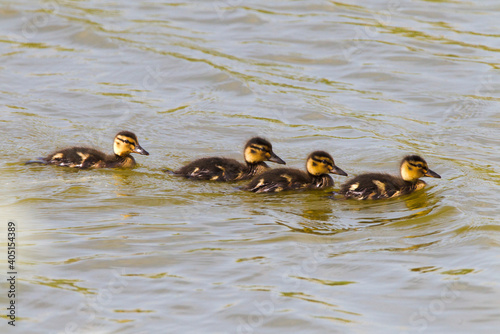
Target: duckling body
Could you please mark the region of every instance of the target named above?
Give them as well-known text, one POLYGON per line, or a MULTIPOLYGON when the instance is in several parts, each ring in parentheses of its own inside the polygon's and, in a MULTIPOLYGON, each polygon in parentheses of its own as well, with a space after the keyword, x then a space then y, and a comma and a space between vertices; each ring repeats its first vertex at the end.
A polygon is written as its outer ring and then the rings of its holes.
POLYGON ((408 194, 425 187, 426 183, 418 178, 423 177, 428 177, 441 178, 438 174, 428 168, 428 166, 424 159, 417 155, 412 155, 404 158, 401 163, 400 170, 401 176, 397 176, 383 173, 370 173, 362 174, 348 181, 342 185, 339 193, 347 198, 354 198, 359 200, 372 199, 379 199, 390 198, 408 194))
POLYGON ((426 184, 424 181, 420 180, 413 182, 406 181, 399 177, 393 175, 381 173, 366 173, 358 176, 343 184, 339 192, 348 198, 355 198, 360 200, 369 199, 376 199, 397 197, 398 196, 408 194, 416 190, 423 188, 426 184))
POLYGON ((298 169, 283 168, 279 168, 266 171, 261 175, 254 178, 249 184, 244 187, 244 190, 251 191, 257 193, 269 193, 293 190, 320 189, 334 186, 334 180, 328 175, 314 176, 298 169))
POLYGON ((306 164, 306 172, 297 169, 281 168, 269 170, 260 175, 253 178, 250 183, 243 187, 243 190, 259 193, 269 193, 293 190, 318 189, 325 189, 334 185, 334 181, 328 173, 343 175, 348 176, 345 172, 334 164, 333 158, 327 153, 323 151, 315 151, 308 156, 306 164))
POLYGON ((218 157, 209 157, 196 160, 181 168, 174 173, 179 174, 191 179, 202 180, 229 181, 244 180, 261 173, 269 168, 267 164, 263 162, 255 164, 249 164, 245 165, 233 159, 218 157))
POLYGON ((218 157, 209 157, 196 160, 182 167, 173 173, 190 179, 199 180, 230 181, 235 181, 249 179, 256 175, 260 174, 269 168, 265 161, 275 162, 281 164, 286 163, 273 152, 271 143, 264 139, 259 137, 254 137, 246 143, 244 151, 244 156, 246 164, 243 164, 234 159, 218 157))
POLYGON ((115 136, 114 143, 114 155, 108 155, 95 149, 86 147, 72 147, 56 151, 36 162, 74 168, 114 168, 118 167, 131 168, 136 165, 135 159, 129 154, 136 153, 144 155, 150 154, 139 145, 136 135, 128 131, 122 131, 115 136))

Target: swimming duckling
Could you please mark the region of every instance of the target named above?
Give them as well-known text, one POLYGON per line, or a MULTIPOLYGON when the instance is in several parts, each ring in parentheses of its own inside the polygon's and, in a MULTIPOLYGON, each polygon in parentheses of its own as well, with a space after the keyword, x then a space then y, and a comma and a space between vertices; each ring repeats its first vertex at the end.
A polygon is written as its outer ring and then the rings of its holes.
POLYGON ((348 181, 342 185, 339 193, 343 195, 347 198, 354 198, 359 200, 389 198, 407 194, 425 187, 426 183, 418 178, 426 177, 442 178, 438 174, 428 168, 426 161, 418 155, 405 156, 401 162, 400 169, 401 176, 397 176, 381 173, 372 173, 362 174, 348 181))
POLYGON ((331 173, 345 176, 349 175, 335 165, 333 158, 327 153, 323 151, 314 151, 308 157, 306 163, 306 172, 296 169, 284 168, 280 168, 267 171, 260 175, 253 178, 247 185, 242 188, 244 190, 260 193, 279 192, 289 190, 316 189, 322 189, 334 186, 334 181, 328 173, 331 173))
POLYGON ((233 159, 217 157, 211 157, 198 159, 172 173, 192 179, 199 180, 233 181, 249 179, 263 172, 270 167, 263 161, 269 161, 281 164, 287 164, 283 160, 276 155, 272 150, 272 146, 270 142, 260 137, 254 137, 247 142, 244 149, 244 158, 246 165, 239 162, 233 159))
POLYGON ((140 146, 134 133, 127 131, 122 131, 115 136, 113 145, 114 155, 108 155, 92 148, 82 147, 71 147, 57 151, 38 161, 30 161, 27 163, 37 163, 50 164, 67 167, 80 168, 107 168, 124 167, 129 168, 134 167, 136 163, 134 158, 129 154, 134 153, 138 153, 142 155, 149 155, 149 153, 140 146))

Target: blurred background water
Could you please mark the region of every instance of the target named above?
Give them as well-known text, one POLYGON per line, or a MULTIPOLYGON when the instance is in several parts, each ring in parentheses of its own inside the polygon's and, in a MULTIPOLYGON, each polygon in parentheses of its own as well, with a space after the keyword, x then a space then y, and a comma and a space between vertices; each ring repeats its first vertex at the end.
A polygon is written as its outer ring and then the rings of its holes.
MULTIPOLYGON (((0 178, 1 246, 6 249, 7 221, 15 221, 18 229, 18 322, 13 330, 3 312, 0 328, 21 333, 274 333, 288 331, 299 333, 495 333, 500 325, 499 126, 500 75, 500 4, 494 0, 474 1, 290 1, 127 1, 5 0, 0 3, 0 178), (429 179, 426 190, 394 200, 365 202, 332 200, 317 192, 270 195, 246 194, 237 189, 238 184, 196 183, 164 174, 162 168, 176 168, 189 161, 207 155, 221 155, 241 159, 244 142, 253 135, 265 136, 290 167, 303 168, 305 157, 313 150, 327 150, 350 176, 369 171, 397 172, 400 159, 408 153, 420 153, 443 179, 429 179), (47 166, 22 165, 25 161, 69 145, 87 145, 111 152, 113 136, 120 130, 133 130, 150 156, 136 156, 139 166, 133 170, 70 170, 47 166)), ((0 303, 7 307, 7 285, 3 282, 0 303)), ((347 178, 334 176, 337 186, 347 178)))

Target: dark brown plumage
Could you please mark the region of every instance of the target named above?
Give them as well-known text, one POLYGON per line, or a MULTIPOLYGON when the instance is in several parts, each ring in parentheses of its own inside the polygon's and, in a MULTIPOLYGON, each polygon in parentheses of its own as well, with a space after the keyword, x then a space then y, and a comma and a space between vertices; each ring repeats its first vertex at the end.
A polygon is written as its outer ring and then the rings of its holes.
POLYGON ((129 168, 134 167, 136 163, 134 158, 129 154, 136 153, 144 155, 150 154, 140 146, 134 133, 127 131, 122 131, 115 136, 114 143, 114 155, 108 155, 95 149, 86 147, 72 147, 56 151, 38 161, 30 161, 27 163, 36 163, 51 164, 65 167, 80 168, 109 168, 122 167, 129 168))
POLYGON ((416 155, 412 155, 404 158, 401 163, 400 168, 401 177, 382 173, 372 173, 362 174, 348 181, 342 185, 339 193, 347 198, 354 198, 359 200, 372 199, 377 199, 390 198, 408 194, 425 187, 426 183, 418 178, 428 176, 429 177, 440 178, 438 174, 429 169, 427 164, 424 159, 416 155))
POLYGON ((290 190, 319 189, 325 189, 334 185, 334 181, 328 173, 343 175, 348 176, 345 172, 334 164, 333 158, 327 153, 323 151, 315 151, 308 156, 306 163, 306 172, 296 169, 282 168, 269 170, 260 175, 255 177, 245 186, 241 189, 258 193, 263 193, 278 192, 290 190))
POLYGON ((269 168, 264 161, 269 161, 284 164, 286 163, 272 151, 272 146, 270 142, 260 137, 254 137, 247 142, 244 149, 244 156, 246 164, 243 164, 233 159, 218 157, 211 157, 198 159, 182 167, 173 173, 190 179, 199 180, 229 181, 233 181, 249 179, 254 176, 260 174, 269 168))

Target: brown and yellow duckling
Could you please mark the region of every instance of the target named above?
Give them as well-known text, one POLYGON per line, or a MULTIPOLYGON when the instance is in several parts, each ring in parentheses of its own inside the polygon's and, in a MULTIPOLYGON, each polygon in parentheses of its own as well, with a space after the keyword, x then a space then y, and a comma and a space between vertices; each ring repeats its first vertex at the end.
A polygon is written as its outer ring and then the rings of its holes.
POLYGON ((425 160, 417 155, 405 156, 401 162, 400 169, 401 176, 397 176, 381 173, 372 173, 362 174, 353 178, 342 185, 339 193, 347 198, 354 198, 360 200, 390 198, 411 193, 425 187, 426 183, 418 178, 427 177, 441 178, 441 176, 429 169, 425 160))
POLYGON ((86 147, 71 147, 57 151, 38 161, 30 161, 27 163, 37 163, 50 164, 67 167, 78 168, 114 168, 119 167, 130 168, 135 166, 136 162, 130 153, 138 153, 142 155, 149 155, 149 153, 140 146, 134 133, 127 131, 121 131, 115 136, 113 145, 114 155, 108 155, 95 149, 86 147))
POLYGON ((327 153, 323 151, 315 151, 308 156, 306 163, 306 172, 296 169, 284 168, 280 168, 267 171, 260 175, 255 177, 245 186, 241 189, 258 193, 265 193, 278 192, 292 190, 319 189, 323 189, 334 186, 334 182, 329 173, 347 176, 348 174, 335 165, 333 158, 327 153))
POLYGON ((273 152, 271 142, 259 137, 254 137, 247 142, 244 149, 244 159, 246 164, 243 164, 233 159, 218 157, 210 157, 198 159, 172 173, 183 176, 190 179, 201 180, 228 181, 233 181, 250 179, 256 175, 260 174, 269 168, 265 162, 266 160, 280 164, 287 164, 273 152))

